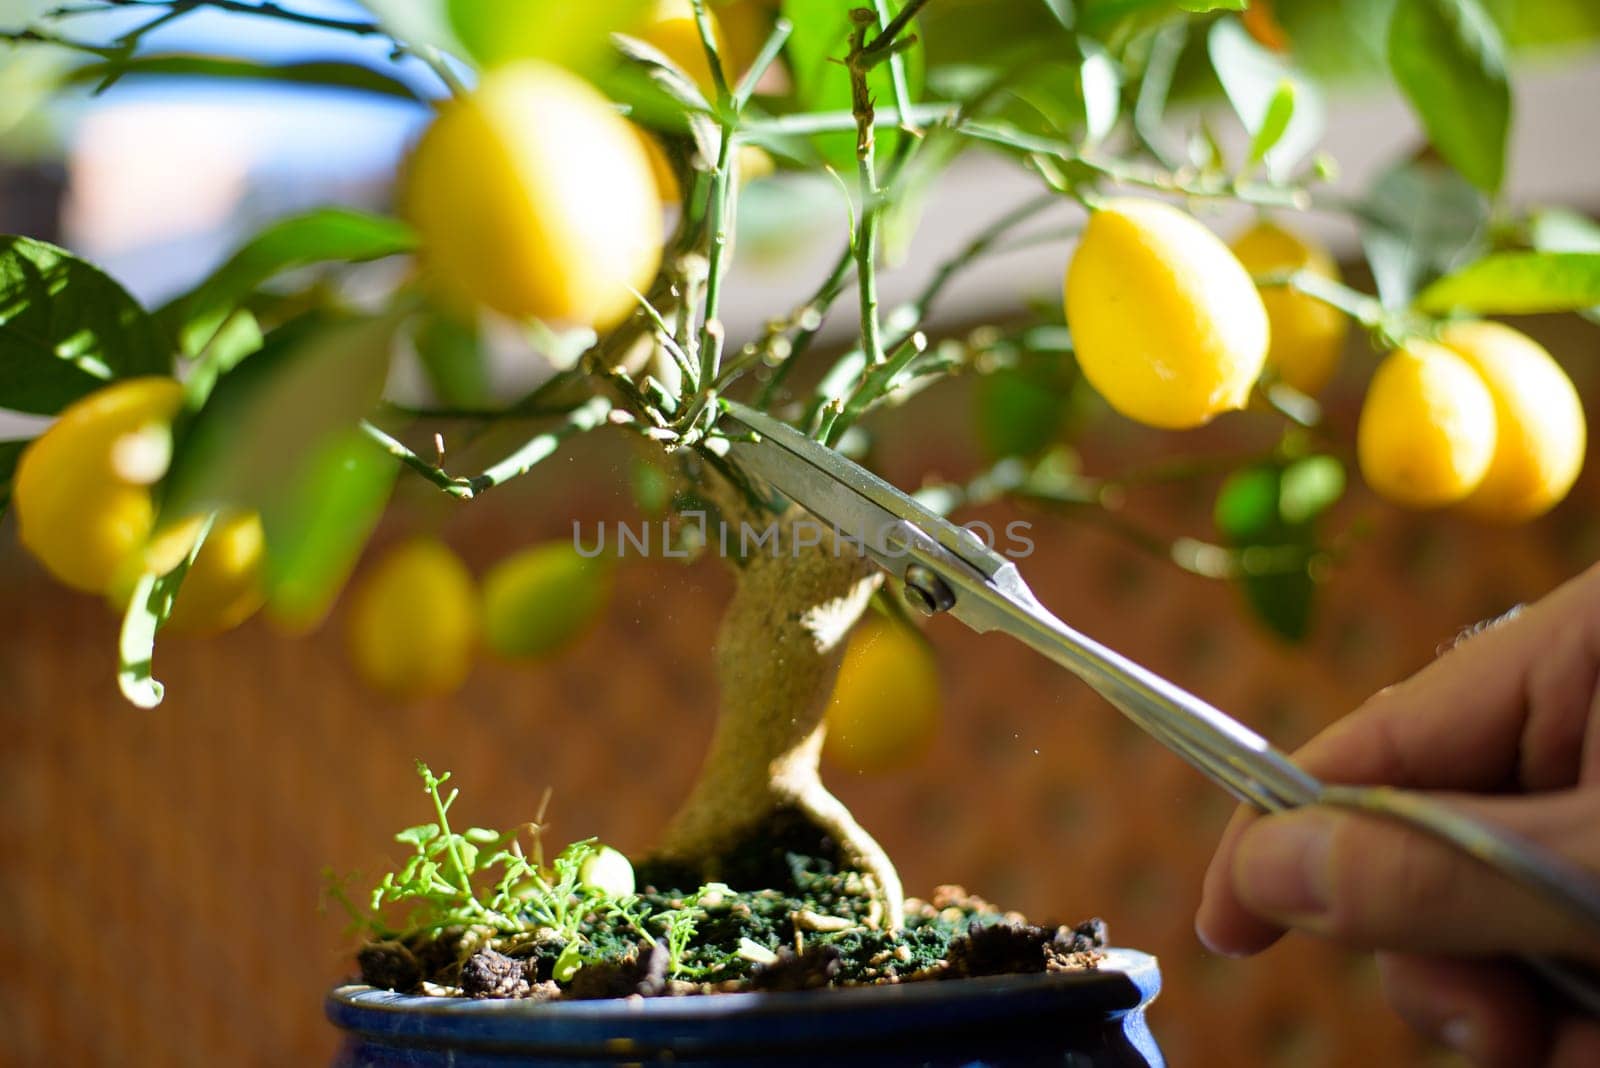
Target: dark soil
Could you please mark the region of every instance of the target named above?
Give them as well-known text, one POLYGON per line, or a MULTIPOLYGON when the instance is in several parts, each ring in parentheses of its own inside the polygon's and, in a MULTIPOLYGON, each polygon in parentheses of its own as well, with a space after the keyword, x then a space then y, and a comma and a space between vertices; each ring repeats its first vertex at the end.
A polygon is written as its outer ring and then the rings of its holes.
POLYGON ((644 940, 638 931, 613 916, 589 915, 580 931, 583 965, 561 984, 553 980, 555 965, 567 945, 547 930, 504 938, 455 929, 366 944, 357 955, 363 980, 371 985, 400 991, 486 998, 582 999, 697 994, 754 990, 777 991, 1095 968, 1102 958, 1107 934, 1099 919, 1072 927, 1031 925, 1017 913, 1006 913, 957 886, 940 887, 928 900, 908 900, 905 929, 891 935, 880 929, 878 908, 857 872, 840 869, 834 847, 808 826, 779 824, 761 841, 732 853, 710 872, 640 865, 641 900, 653 915, 684 909, 700 891, 696 927, 674 975, 666 942, 644 940), (707 877, 727 886, 703 891, 707 877), (761 890, 735 890, 742 886, 766 886, 761 890))

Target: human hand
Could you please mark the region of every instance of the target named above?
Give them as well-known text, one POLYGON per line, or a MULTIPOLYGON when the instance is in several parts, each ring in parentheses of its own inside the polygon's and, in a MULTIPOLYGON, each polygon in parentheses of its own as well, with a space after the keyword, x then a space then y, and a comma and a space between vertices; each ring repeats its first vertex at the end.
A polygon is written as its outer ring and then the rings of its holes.
MULTIPOLYGON (((1386 998, 1409 1023, 1481 1064, 1573 1068, 1600 1064, 1600 1020, 1561 1011, 1508 957, 1536 953, 1600 964, 1600 933, 1451 847, 1392 822, 1333 809, 1312 808, 1264 816, 1242 808, 1227 827, 1207 874, 1196 926, 1202 941, 1218 953, 1237 957, 1260 952, 1291 928, 1377 952, 1386 998)), ((1295 754, 1305 769, 1329 782, 1395 785, 1429 792, 1487 821, 1512 830, 1600 875, 1600 573, 1597 566, 1535 604, 1472 635, 1412 678, 1377 694, 1295 754)))

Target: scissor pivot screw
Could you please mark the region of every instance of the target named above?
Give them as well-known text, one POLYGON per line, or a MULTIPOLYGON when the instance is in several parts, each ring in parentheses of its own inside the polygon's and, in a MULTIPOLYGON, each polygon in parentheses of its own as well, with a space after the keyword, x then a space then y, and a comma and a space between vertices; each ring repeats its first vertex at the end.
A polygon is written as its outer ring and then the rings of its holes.
POLYGON ((919 564, 913 564, 907 568, 904 577, 904 594, 907 602, 924 614, 931 615, 946 611, 955 604, 956 598, 954 593, 943 579, 927 567, 919 564))

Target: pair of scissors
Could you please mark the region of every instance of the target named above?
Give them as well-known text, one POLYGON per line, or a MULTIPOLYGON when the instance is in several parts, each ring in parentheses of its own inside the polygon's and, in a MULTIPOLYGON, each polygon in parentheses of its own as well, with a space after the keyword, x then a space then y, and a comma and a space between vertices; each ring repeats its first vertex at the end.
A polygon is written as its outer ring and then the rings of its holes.
MULTIPOLYGON (((1189 692, 1070 627, 1038 602, 1014 562, 989 547, 973 532, 955 524, 871 472, 767 413, 723 400, 730 445, 727 455, 741 470, 854 542, 878 567, 901 583, 906 601, 926 614, 947 613, 977 632, 1002 631, 1069 670, 1140 727, 1243 802, 1269 813, 1318 804, 1357 810, 1399 821, 1452 845, 1600 930, 1600 879, 1537 844, 1417 792, 1386 787, 1323 783, 1249 728, 1189 692)), ((1573 962, 1527 955, 1525 963, 1585 1011, 1600 1017, 1600 979, 1573 962)))

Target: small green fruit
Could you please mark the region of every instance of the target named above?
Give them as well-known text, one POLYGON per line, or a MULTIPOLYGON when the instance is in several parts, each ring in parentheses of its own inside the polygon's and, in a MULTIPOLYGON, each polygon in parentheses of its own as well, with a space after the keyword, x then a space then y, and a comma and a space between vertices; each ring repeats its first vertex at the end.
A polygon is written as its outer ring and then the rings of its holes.
POLYGON ((553 653, 580 636, 603 611, 610 589, 610 561, 584 558, 569 542, 555 542, 531 548, 506 558, 489 571, 483 582, 483 630, 486 643, 497 655, 510 659, 536 659, 553 653))
POLYGON ((612 898, 627 897, 635 892, 635 877, 633 868, 628 858, 618 851, 608 846, 602 846, 584 861, 580 868, 579 876, 581 885, 588 890, 612 898))

